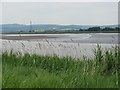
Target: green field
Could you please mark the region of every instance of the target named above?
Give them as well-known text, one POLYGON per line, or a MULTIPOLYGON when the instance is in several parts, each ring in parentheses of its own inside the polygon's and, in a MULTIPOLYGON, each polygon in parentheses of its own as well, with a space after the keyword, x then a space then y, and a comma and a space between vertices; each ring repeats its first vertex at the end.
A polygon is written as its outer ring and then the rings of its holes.
POLYGON ((94 50, 95 57, 94 59, 90 59, 86 57, 83 57, 85 58, 81 60, 73 59, 70 57, 47 56, 32 55, 26 54, 23 56, 21 56, 16 53, 17 54, 12 53, 12 51, 8 54, 7 52, 2 54, 2 62, 3 68, 2 73, 3 71, 2 83, 2 87, 5 88, 117 88, 119 87, 118 82, 119 79, 118 75, 120 75, 119 68, 120 70, 120 65, 119 61, 120 51, 118 47, 116 47, 110 50, 106 50, 105 52, 102 51, 100 46, 98 46, 98 48, 94 50))

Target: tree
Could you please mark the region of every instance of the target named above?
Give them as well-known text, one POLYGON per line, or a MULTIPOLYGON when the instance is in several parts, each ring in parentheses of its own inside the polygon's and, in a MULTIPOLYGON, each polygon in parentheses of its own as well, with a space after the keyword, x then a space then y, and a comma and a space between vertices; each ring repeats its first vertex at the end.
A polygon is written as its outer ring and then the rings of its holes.
POLYGON ((87 29, 89 30, 87 31, 100 31, 102 29, 99 27, 92 27, 87 29))

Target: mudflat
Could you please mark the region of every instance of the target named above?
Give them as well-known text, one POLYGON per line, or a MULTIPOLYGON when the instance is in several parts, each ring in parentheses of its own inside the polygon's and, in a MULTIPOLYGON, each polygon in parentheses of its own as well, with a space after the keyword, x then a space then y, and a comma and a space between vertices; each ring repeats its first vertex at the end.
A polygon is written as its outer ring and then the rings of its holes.
POLYGON ((2 36, 2 39, 13 40, 23 40, 36 39, 46 39, 53 38, 57 38, 59 37, 55 37, 43 36, 2 36))
POLYGON ((37 41, 45 41, 47 40, 49 42, 60 42, 75 43, 94 43, 109 44, 116 44, 120 43, 119 39, 117 38, 120 38, 120 35, 117 33, 91 33, 87 34, 86 33, 82 34, 16 34, 10 35, 12 34, 2 35, 2 39, 11 40, 22 40, 37 41))

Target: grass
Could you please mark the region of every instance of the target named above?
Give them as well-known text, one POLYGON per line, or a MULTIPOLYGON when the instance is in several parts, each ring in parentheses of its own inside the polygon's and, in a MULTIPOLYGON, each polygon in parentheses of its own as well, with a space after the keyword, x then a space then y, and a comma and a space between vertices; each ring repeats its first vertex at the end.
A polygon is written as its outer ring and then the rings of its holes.
POLYGON ((2 86, 4 88, 117 88, 119 87, 118 83, 118 79, 119 79, 118 75, 120 75, 119 68, 120 70, 120 65, 119 61, 120 51, 118 47, 112 48, 114 49, 106 50, 107 51, 103 52, 100 46, 98 44, 98 48, 94 50, 95 57, 94 59, 84 58, 84 60, 75 60, 70 57, 47 56, 31 55, 27 54, 27 53, 23 56, 13 53, 12 52, 8 54, 7 52, 2 54, 2 58, 3 68, 2 73, 3 71, 2 86))
POLYGON ((0 90, 2 87, 2 61, 1 52, 0 55, 0 90))

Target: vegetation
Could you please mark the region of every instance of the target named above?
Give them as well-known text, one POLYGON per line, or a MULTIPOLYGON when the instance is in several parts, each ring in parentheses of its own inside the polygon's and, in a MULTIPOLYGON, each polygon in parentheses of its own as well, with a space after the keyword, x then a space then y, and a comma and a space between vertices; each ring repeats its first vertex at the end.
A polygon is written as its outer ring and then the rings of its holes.
POLYGON ((11 52, 12 53, 7 53, 7 52, 2 54, 3 72, 2 84, 3 88, 117 88, 119 87, 118 82, 118 76, 120 73, 119 68, 120 70, 120 62, 118 61, 120 56, 120 50, 117 46, 114 48, 103 52, 99 44, 97 49, 94 49, 95 58, 93 59, 89 59, 85 57, 84 56, 84 60, 79 60, 73 59, 70 57, 47 56, 42 56, 25 54, 24 56, 20 56, 17 52, 16 54, 11 52))
POLYGON ((2 88, 2 58, 0 53, 0 88, 2 88))
MULTIPOLYGON (((77 29, 73 28, 75 29, 70 29, 66 30, 65 27, 63 30, 59 29, 53 30, 55 29, 49 29, 45 30, 47 29, 37 30, 33 30, 35 29, 28 31, 21 31, 23 30, 14 32, 9 32, 9 34, 57 34, 70 33, 75 33, 75 34, 79 33, 77 34, 82 33, 120 33, 120 28, 118 27, 113 28, 109 27, 102 28, 100 27, 91 27, 87 29, 77 29)), ((8 34, 6 33, 2 32, 4 33, 2 34, 8 34)))
POLYGON ((87 33, 120 33, 120 31, 59 31, 61 32, 57 31, 52 32, 50 31, 46 31, 42 32, 23 32, 17 33, 19 32, 13 33, 2 33, 5 34, 63 34, 67 33, 68 34, 69 33, 74 34, 87 33))
MULTIPOLYGON (((120 31, 120 28, 119 27, 113 28, 107 27, 103 28, 97 27, 92 27, 85 30, 86 31, 120 31)), ((84 31, 84 29, 80 29, 79 31, 84 31)))

